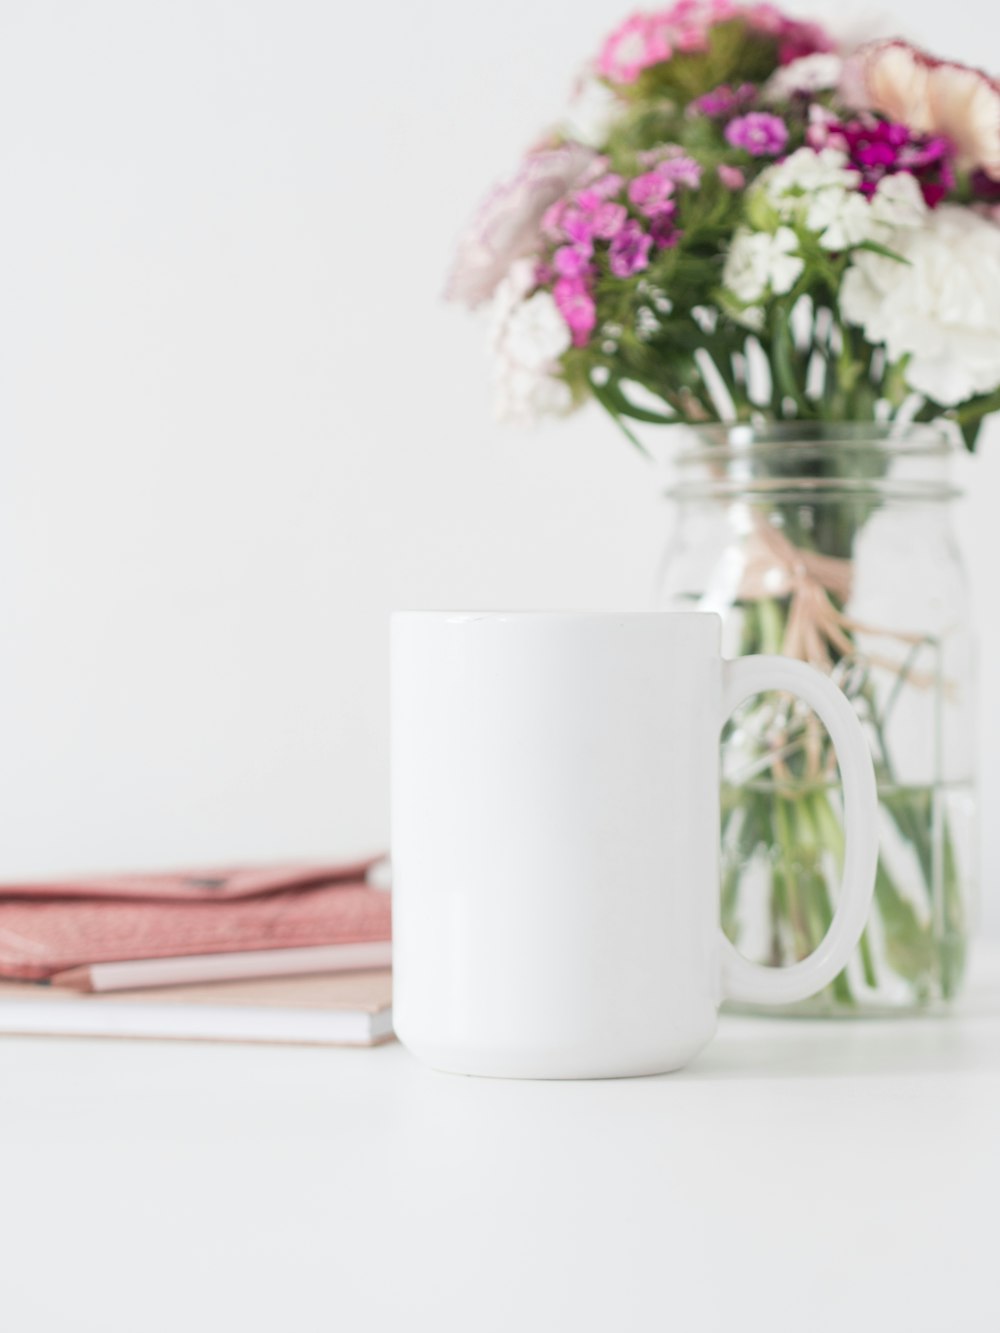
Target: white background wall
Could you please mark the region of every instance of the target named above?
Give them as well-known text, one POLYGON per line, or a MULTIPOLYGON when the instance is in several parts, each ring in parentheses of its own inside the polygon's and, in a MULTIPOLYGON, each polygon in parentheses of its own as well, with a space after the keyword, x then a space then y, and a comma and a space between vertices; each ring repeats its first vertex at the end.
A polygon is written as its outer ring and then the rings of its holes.
MULTIPOLYGON (((656 477, 595 412, 525 434, 491 424, 482 330, 437 299, 454 235, 486 187, 557 112, 577 66, 625 10, 622 0, 392 1, 334 6, 326 0, 6 1, 0 13, 0 814, 0 877, 244 857, 327 855, 383 845, 387 832, 386 612, 394 606, 505 605, 644 608, 668 522, 656 477)), ((1000 432, 993 431, 973 468, 959 528, 979 597, 986 686, 1000 657, 995 580, 1000 552, 1000 432)), ((987 35, 979 2, 907 5, 908 32, 955 57, 1000 63, 996 19, 987 35)), ((982 728, 987 912, 999 923, 1000 706, 986 694, 982 728)))

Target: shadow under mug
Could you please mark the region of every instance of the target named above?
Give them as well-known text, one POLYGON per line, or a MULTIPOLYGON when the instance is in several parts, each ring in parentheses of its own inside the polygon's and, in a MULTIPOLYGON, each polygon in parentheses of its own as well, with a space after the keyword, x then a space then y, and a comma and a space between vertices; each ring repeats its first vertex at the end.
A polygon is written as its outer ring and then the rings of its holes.
POLYGON ((653 1074, 683 1067, 713 1037, 722 998, 777 1004, 798 1001, 825 987, 842 968, 862 934, 872 896, 878 848, 876 787, 868 744, 852 708, 830 679, 802 663, 778 657, 721 658, 721 619, 710 612, 648 614, 409 612, 392 617, 392 806, 394 1018, 398 1038, 414 1055, 442 1071, 517 1078, 585 1078, 653 1074), (767 690, 788 691, 812 706, 834 742, 842 780, 846 831, 843 886, 830 930, 811 957, 784 969, 769 969, 745 960, 722 933, 719 921, 720 732, 730 713, 747 698, 767 690))

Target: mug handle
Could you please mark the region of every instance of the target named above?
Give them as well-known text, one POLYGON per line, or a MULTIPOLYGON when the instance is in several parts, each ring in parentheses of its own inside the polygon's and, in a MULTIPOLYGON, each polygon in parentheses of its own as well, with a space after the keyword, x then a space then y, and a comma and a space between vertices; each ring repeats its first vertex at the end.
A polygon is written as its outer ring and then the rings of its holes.
POLYGON ((784 1004, 803 1000, 823 989, 844 967, 863 934, 873 894, 878 856, 877 790, 871 754, 863 728, 846 697, 824 674, 800 661, 761 655, 723 662, 723 714, 725 718, 750 697, 769 690, 788 691, 809 704, 826 727, 834 746, 842 780, 845 835, 843 875, 838 903, 829 930, 810 956, 787 967, 766 967, 744 958, 724 935, 722 941, 722 987, 725 998, 757 1004, 784 1004))

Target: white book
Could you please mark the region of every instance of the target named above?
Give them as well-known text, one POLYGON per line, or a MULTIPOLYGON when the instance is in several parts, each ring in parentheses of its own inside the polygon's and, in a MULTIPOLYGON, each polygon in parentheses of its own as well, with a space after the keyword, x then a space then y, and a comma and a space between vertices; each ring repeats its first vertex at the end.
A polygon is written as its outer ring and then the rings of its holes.
POLYGON ((0 1033, 14 1034, 370 1046, 392 1037, 391 972, 384 970, 167 987, 163 989, 104 993, 81 993, 36 983, 0 983, 0 1033))

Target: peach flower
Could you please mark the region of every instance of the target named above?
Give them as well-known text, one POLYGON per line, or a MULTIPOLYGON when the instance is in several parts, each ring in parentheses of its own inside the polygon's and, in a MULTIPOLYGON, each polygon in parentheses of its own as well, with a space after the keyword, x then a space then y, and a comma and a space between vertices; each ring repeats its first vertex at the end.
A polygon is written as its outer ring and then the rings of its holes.
POLYGON ((894 40, 872 44, 859 51, 853 75, 859 77, 865 100, 874 110, 920 133, 946 136, 954 147, 959 167, 980 169, 993 180, 1000 180, 1000 85, 985 73, 967 66, 939 60, 901 41, 894 40))

